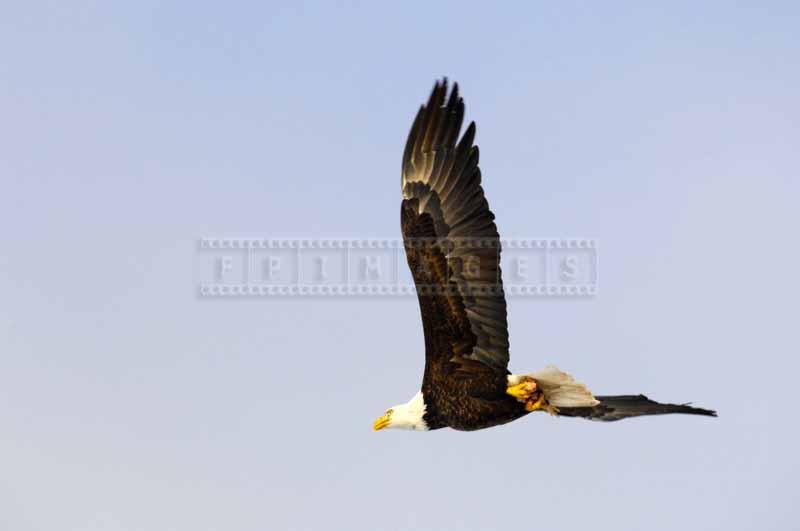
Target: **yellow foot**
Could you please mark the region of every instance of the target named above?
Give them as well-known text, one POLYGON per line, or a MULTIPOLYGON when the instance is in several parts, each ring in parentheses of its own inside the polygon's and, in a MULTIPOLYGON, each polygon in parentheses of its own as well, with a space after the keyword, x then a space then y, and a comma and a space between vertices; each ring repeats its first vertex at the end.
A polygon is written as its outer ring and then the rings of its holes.
POLYGON ((506 393, 521 402, 526 402, 533 397, 537 390, 537 383, 531 378, 525 378, 520 383, 513 385, 507 387, 506 393))
POLYGON ((535 411, 540 409, 546 411, 551 415, 556 415, 558 412, 558 408, 549 404, 545 398, 543 393, 539 393, 537 397, 534 397, 525 402, 525 410, 529 412, 535 411))
POLYGON ((544 394, 539 392, 538 397, 534 397, 530 399, 525 402, 525 410, 530 412, 535 411, 542 408, 545 402, 544 394))

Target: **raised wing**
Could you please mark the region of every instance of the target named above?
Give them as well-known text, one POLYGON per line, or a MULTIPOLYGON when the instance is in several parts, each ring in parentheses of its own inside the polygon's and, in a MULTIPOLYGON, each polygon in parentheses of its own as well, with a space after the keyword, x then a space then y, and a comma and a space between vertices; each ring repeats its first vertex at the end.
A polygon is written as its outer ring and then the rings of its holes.
POLYGON ((456 145, 463 119, 464 105, 456 84, 447 98, 447 80, 436 83, 427 104, 421 107, 409 134, 403 158, 402 179, 402 227, 408 261, 416 285, 421 308, 427 348, 437 350, 440 356, 455 353, 456 360, 468 365, 476 362, 505 374, 509 359, 506 303, 501 280, 499 235, 482 189, 478 147, 473 145, 475 126, 472 122, 456 145))

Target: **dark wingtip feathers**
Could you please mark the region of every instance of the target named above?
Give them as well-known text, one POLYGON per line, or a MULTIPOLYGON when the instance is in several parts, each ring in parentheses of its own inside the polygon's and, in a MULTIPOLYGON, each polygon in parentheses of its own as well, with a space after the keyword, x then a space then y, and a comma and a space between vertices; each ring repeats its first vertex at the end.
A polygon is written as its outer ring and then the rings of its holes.
POLYGON ((459 105, 463 105, 463 100, 460 96, 459 86, 457 82, 453 84, 448 97, 448 79, 445 75, 442 79, 435 82, 427 103, 425 106, 428 109, 435 109, 444 106, 451 110, 455 110, 459 105))
POLYGON ((685 414, 717 417, 717 411, 694 407, 689 404, 675 404, 661 403, 651 400, 644 395, 604 396, 596 396, 601 405, 579 412, 577 407, 571 416, 584 416, 595 420, 612 421, 633 417, 667 414, 685 414))
POLYGON ((684 412, 689 414, 693 414, 714 417, 718 417, 717 411, 702 408, 698 408, 691 406, 691 403, 687 403, 679 405, 683 408, 685 408, 684 412))

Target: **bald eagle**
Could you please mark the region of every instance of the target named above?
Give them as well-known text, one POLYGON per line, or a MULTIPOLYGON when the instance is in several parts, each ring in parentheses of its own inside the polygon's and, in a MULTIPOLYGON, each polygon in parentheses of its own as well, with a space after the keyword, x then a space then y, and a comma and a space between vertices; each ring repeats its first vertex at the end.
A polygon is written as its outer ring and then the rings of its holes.
POLYGON ((475 123, 471 122, 459 140, 465 107, 456 83, 448 94, 447 79, 435 84, 427 103, 420 108, 409 133, 402 161, 402 187, 401 224, 407 260, 416 286, 424 333, 426 360, 421 390, 407 403, 390 408, 374 422, 373 429, 400 428, 427 431, 446 427, 467 431, 482 429, 510 422, 535 411, 546 411, 553 415, 612 421, 638 416, 674 413, 715 416, 716 412, 687 405, 657 403, 642 395, 596 396, 585 385, 553 366, 528 374, 512 374, 508 371, 509 351, 506 303, 501 280, 499 235, 481 185, 478 147, 474 145, 475 123))

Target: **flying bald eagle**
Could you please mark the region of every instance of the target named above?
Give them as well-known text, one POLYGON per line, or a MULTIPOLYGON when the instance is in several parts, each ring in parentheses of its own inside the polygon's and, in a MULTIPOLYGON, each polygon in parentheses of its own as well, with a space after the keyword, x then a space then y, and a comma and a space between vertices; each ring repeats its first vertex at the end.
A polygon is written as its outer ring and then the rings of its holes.
POLYGON ((714 411, 683 405, 657 403, 642 395, 596 396, 583 384, 553 366, 528 374, 512 374, 508 371, 509 351, 506 304, 501 280, 499 235, 481 185, 478 147, 474 145, 475 123, 471 123, 458 141, 464 113, 464 104, 455 83, 448 96, 447 79, 436 83, 427 103, 420 108, 408 137, 403 157, 401 223, 407 260, 416 285, 424 332, 426 360, 421 390, 408 402, 388 409, 373 425, 374 429, 395 428, 430 430, 448 427, 458 430, 477 430, 507 423, 535 411, 546 411, 553 415, 612 421, 638 416, 677 413, 716 416, 714 411))

